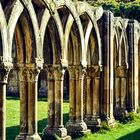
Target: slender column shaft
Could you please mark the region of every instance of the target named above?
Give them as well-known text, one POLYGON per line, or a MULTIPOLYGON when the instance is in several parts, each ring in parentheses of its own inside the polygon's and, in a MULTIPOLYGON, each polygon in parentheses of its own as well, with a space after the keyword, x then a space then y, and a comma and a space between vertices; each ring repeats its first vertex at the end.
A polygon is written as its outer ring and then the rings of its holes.
POLYGON ((69 86, 69 91, 70 97, 69 95, 70 99, 70 110, 69 117, 69 121, 74 122, 76 117, 76 93, 75 95, 76 91, 76 80, 75 79, 71 74, 70 72, 70 78, 69 83, 70 81, 69 86))
POLYGON ((7 81, 9 70, 10 69, 0 69, 0 140, 6 140, 6 87, 7 81))
POLYGON ((77 75, 76 82, 76 121, 79 122, 83 121, 83 75, 78 69, 78 74, 80 75, 77 75))
POLYGON ((55 80, 55 127, 63 127, 63 81, 62 76, 59 80, 59 77, 56 77, 55 80))
POLYGON ((100 111, 99 107, 100 109, 99 103, 100 103, 99 99, 99 95, 100 91, 99 93, 100 83, 100 78, 99 77, 95 77, 93 81, 93 116, 97 116, 95 117, 99 116, 99 109, 100 111))
POLYGON ((28 133, 29 137, 31 135, 37 134, 37 93, 38 89, 37 86, 37 82, 39 71, 36 70, 38 69, 32 68, 28 68, 28 76, 27 74, 28 78, 27 76, 28 80, 28 133))
POLYGON ((89 77, 87 77, 87 84, 86 97, 86 117, 91 117, 92 113, 92 97, 91 92, 92 94, 91 89, 91 78, 89 77))
POLYGON ((6 83, 0 83, 0 139, 2 140, 6 140, 6 83))
POLYGON ((48 76, 48 127, 50 127, 54 126, 54 101, 55 103, 54 96, 54 81, 53 77, 51 73, 49 73, 48 76))
POLYGON ((28 134, 31 135, 36 134, 37 132, 37 88, 36 90, 37 86, 37 83, 35 82, 28 82, 28 134))
POLYGON ((28 131, 28 108, 27 110, 28 106, 28 94, 26 93, 28 93, 27 89, 28 91, 28 86, 27 82, 20 80, 19 86, 20 98, 20 135, 25 136, 27 135, 28 131))
POLYGON ((20 100, 20 130, 19 134, 16 138, 16 140, 22 140, 26 139, 26 137, 28 133, 28 84, 27 79, 26 75, 27 77, 27 73, 26 69, 25 69, 22 67, 20 67, 18 72, 19 80, 19 84, 20 100))

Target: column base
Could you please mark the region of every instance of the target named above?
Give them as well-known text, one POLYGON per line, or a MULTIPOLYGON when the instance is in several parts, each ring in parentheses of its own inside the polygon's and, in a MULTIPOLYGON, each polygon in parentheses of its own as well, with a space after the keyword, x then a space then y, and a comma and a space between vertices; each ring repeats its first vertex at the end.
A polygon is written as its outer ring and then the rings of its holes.
POLYGON ((88 128, 87 130, 87 126, 85 122, 79 122, 81 123, 73 122, 69 121, 66 125, 67 130, 69 135, 73 137, 80 137, 86 134, 90 134, 91 132, 88 128))
POLYGON ((20 134, 16 136, 15 140, 26 140, 26 138, 27 134, 20 134))
POLYGON ((120 119, 123 115, 127 115, 128 113, 128 111, 124 108, 115 108, 114 111, 114 115, 115 119, 120 119))
POLYGON ((87 126, 91 131, 95 131, 99 129, 101 126, 101 119, 98 117, 86 117, 85 120, 84 120, 87 125, 87 126))
POLYGON ((105 121, 109 127, 115 127, 116 123, 114 117, 109 117, 111 118, 107 117, 102 120, 105 121))
POLYGON ((43 140, 71 140, 71 137, 67 135, 67 131, 66 128, 62 127, 63 128, 55 127, 46 127, 43 131, 43 140))
POLYGON ((37 134, 32 134, 34 135, 30 135, 26 136, 26 140, 41 140, 41 137, 37 134))

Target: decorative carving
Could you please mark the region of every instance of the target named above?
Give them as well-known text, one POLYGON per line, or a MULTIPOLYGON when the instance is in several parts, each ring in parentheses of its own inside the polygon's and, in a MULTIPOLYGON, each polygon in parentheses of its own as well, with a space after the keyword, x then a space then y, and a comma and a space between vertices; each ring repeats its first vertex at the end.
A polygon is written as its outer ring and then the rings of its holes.
POLYGON ((88 66, 86 70, 87 72, 86 71, 86 76, 89 77, 93 78, 96 77, 100 77, 101 70, 99 66, 90 65, 92 66, 88 66))
POLYGON ((38 80, 38 76, 40 72, 40 69, 39 69, 35 67, 28 67, 24 66, 26 67, 21 67, 18 69, 19 79, 21 81, 26 81, 30 82, 37 81, 38 80))

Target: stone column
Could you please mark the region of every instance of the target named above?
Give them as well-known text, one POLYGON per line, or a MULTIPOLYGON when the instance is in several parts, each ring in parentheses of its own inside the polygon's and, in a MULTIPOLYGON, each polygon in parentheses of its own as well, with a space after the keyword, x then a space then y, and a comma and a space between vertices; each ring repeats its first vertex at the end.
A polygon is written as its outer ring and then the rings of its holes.
POLYGON ((40 136, 37 133, 37 81, 39 72, 38 69, 37 70, 35 66, 24 66, 24 65, 21 67, 19 67, 19 73, 18 71, 19 76, 20 94, 20 132, 18 136, 15 138, 18 140, 41 140, 40 136))
POLYGON ((55 122, 54 120, 55 120, 54 116, 55 118, 55 112, 54 108, 55 104, 54 106, 55 102, 54 95, 54 78, 53 71, 49 70, 47 71, 48 79, 47 77, 48 81, 48 127, 47 125, 48 129, 50 126, 50 128, 54 126, 55 122))
POLYGON ((7 69, 0 69, 0 140, 6 140, 6 87, 7 81, 9 70, 7 69))
MULTIPOLYGON (((78 135, 83 135, 85 133, 90 133, 90 130, 87 129, 87 125, 86 124, 83 120, 83 84, 84 72, 81 66, 73 66, 75 70, 75 79, 76 77, 75 85, 72 85, 76 87, 74 89, 76 93, 73 93, 75 99, 74 103, 76 103, 75 107, 77 108, 75 108, 76 114, 75 121, 71 123, 68 123, 67 126, 68 133, 73 136, 78 135)), ((71 93, 70 96, 72 96, 71 93)), ((71 101, 70 103, 72 103, 71 101)), ((73 106, 74 108, 74 105, 73 106)))
POLYGON ((107 121, 108 125, 114 125, 115 120, 114 122, 113 109, 113 82, 113 73, 114 75, 113 68, 113 23, 113 15, 109 11, 105 11, 103 15, 103 38, 104 36, 103 43, 103 62, 104 60, 103 64, 104 64, 102 79, 103 77, 103 83, 102 81, 103 86, 102 107, 102 118, 107 121))
POLYGON ((87 79, 87 84, 86 101, 86 110, 85 119, 84 119, 89 129, 93 130, 97 129, 98 126, 99 128, 101 123, 100 118, 100 74, 99 67, 97 66, 89 66, 87 69, 87 75, 86 73, 87 79))
POLYGON ((49 99, 52 99, 50 100, 48 106, 49 106, 48 110, 49 108, 49 120, 47 121, 51 121, 47 123, 50 124, 44 129, 44 133, 43 138, 46 139, 50 138, 55 139, 57 137, 61 139, 70 139, 70 136, 67 135, 67 131, 65 127, 64 129, 63 122, 63 83, 64 73, 64 69, 59 66, 52 66, 52 67, 48 69, 50 69, 53 76, 52 75, 54 81, 49 82, 48 85, 50 89, 48 91, 49 99), (52 109, 53 107, 54 109, 54 110, 52 109), (50 113, 51 111, 52 113, 52 114, 50 113), (51 94, 52 92, 52 96, 51 94))
POLYGON ((134 112, 132 111, 136 112, 138 105, 138 44, 137 25, 136 27, 137 22, 134 20, 129 20, 127 31, 128 35, 128 41, 129 51, 130 49, 129 54, 129 72, 128 70, 129 75, 128 86, 129 84, 128 88, 129 86, 128 93, 128 98, 129 96, 128 100, 127 105, 128 103, 128 110, 134 112))
POLYGON ((19 85, 20 101, 20 132, 18 136, 17 135, 16 140, 25 140, 28 133, 28 87, 27 76, 26 78, 27 74, 27 70, 23 67, 20 67, 18 71, 19 81, 19 85))
POLYGON ((75 68, 73 66, 69 66, 68 70, 69 72, 69 101, 70 109, 69 116, 69 120, 66 125, 67 128, 70 124, 71 124, 75 123, 76 117, 76 81, 75 72, 75 68))
POLYGON ((38 89, 37 85, 39 73, 39 69, 38 69, 33 66, 34 67, 27 67, 27 74, 28 90, 28 134, 26 138, 28 140, 41 140, 41 139, 37 132, 37 103, 38 89))

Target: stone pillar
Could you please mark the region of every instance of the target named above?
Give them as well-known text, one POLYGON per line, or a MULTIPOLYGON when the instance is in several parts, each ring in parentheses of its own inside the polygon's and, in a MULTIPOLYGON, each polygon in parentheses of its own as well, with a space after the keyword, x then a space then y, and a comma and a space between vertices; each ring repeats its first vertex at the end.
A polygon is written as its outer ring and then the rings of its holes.
POLYGON ((114 76, 113 67, 113 34, 114 36, 113 27, 113 22, 112 20, 114 19, 112 13, 108 11, 105 11, 103 15, 103 48, 103 63, 104 65, 102 79, 103 77, 102 83, 103 87, 102 102, 102 118, 107 121, 108 125, 114 125, 115 120, 114 122, 113 109, 113 84, 114 84, 113 80, 114 76))
POLYGON ((19 67, 19 73, 18 71, 19 76, 20 94, 20 132, 18 136, 15 138, 18 140, 26 140, 24 139, 31 140, 41 140, 40 136, 37 133, 37 89, 37 81, 39 72, 38 69, 35 68, 35 66, 21 66, 23 67, 19 67))
POLYGON ((47 125, 48 129, 50 126, 50 128, 54 126, 55 122, 54 120, 55 120, 54 116, 55 118, 55 112, 54 108, 55 104, 54 106, 55 103, 54 94, 55 96, 54 91, 54 77, 52 72, 54 72, 50 70, 50 71, 47 72, 48 78, 47 77, 48 81, 47 79, 48 85, 48 127, 47 125))
POLYGON ((71 68, 70 66, 68 70, 69 72, 69 101, 70 99, 69 103, 70 107, 69 118, 69 122, 65 125, 68 126, 72 123, 75 123, 76 117, 76 82, 75 69, 72 65, 71 68))
POLYGON ((6 87, 7 81, 9 70, 7 69, 0 69, 0 140, 6 140, 6 87))
POLYGON ((87 83, 86 100, 86 110, 85 119, 84 119, 89 129, 90 128, 91 130, 98 129, 96 128, 100 127, 101 122, 100 119, 100 74, 99 67, 97 66, 89 66, 87 69, 87 75, 86 73, 87 83))
POLYGON ((74 93, 70 92, 70 96, 74 96, 69 98, 71 99, 70 101, 70 103, 71 105, 73 107, 69 109, 72 111, 70 111, 74 119, 73 120, 69 120, 69 121, 66 126, 69 134, 72 136, 79 135, 83 135, 85 133, 90 133, 90 130, 87 129, 87 125, 86 124, 83 120, 83 84, 84 72, 81 66, 73 66, 74 71, 75 75, 74 79, 70 79, 70 83, 72 82, 75 84, 70 84, 70 88, 71 90, 69 91, 72 91, 72 87, 74 89, 74 93), (75 106, 75 109, 72 109, 74 108, 75 106), (73 112, 76 111, 75 113, 73 112))
POLYGON ((25 140, 27 135, 28 135, 28 87, 27 76, 26 78, 27 73, 26 69, 24 67, 20 67, 18 71, 19 81, 19 86, 20 102, 20 132, 18 136, 15 138, 18 140, 25 140))
POLYGON ((37 132, 37 103, 38 89, 37 85, 39 73, 40 72, 39 69, 38 69, 34 67, 27 67, 27 74, 28 90, 28 134, 26 138, 28 140, 41 140, 41 139, 37 132))
POLYGON ((135 20, 134 20, 129 20, 127 31, 128 37, 128 41, 129 51, 130 49, 129 54, 129 73, 128 88, 129 86, 128 93, 128 98, 129 96, 128 100, 127 105, 128 103, 128 110, 134 112, 132 111, 136 112, 138 105, 138 43, 137 26, 136 27, 137 23, 135 20))
POLYGON ((50 101, 48 103, 48 121, 48 125, 44 130, 43 138, 46 139, 51 139, 49 138, 55 139, 57 137, 61 139, 70 139, 70 136, 67 135, 67 131, 65 127, 64 129, 63 122, 63 83, 64 73, 64 69, 63 69, 59 66, 53 66, 47 69, 52 73, 51 77, 49 73, 49 77, 52 79, 51 80, 51 82, 49 78, 48 86, 49 87, 48 94, 48 101, 50 98, 50 101))

